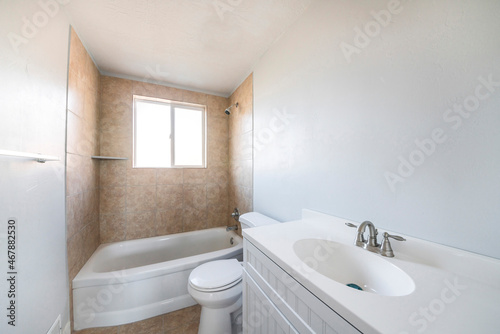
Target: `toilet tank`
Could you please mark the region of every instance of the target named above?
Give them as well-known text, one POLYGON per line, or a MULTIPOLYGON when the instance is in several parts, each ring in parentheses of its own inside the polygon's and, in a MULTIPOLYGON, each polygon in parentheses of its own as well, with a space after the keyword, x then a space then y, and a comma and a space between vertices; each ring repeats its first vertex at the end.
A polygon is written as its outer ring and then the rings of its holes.
POLYGON ((280 223, 280 222, 257 212, 249 212, 244 214, 239 217, 239 221, 241 224, 242 229, 255 227, 268 225, 280 223))

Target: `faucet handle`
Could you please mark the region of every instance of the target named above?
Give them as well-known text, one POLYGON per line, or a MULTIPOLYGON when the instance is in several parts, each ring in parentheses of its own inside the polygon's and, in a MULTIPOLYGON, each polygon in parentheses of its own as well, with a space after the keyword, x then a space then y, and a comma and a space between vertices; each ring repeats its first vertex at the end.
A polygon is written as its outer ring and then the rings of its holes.
POLYGON ((347 222, 344 224, 349 227, 355 228, 359 227, 357 225, 347 222))
POLYGON ((238 208, 235 208, 233 213, 231 215, 236 222, 240 222, 239 221, 240 214, 238 208))
POLYGON ((389 257, 394 257, 394 255, 393 250, 389 241, 389 237, 399 241, 407 241, 403 237, 394 235, 391 235, 386 232, 384 232, 383 237, 384 238, 382 243, 380 246, 380 253, 382 256, 389 257))
POLYGON ((392 238, 398 241, 406 241, 406 239, 400 236, 395 235, 391 235, 386 232, 385 231, 383 235, 385 240, 386 236, 388 238, 392 238))

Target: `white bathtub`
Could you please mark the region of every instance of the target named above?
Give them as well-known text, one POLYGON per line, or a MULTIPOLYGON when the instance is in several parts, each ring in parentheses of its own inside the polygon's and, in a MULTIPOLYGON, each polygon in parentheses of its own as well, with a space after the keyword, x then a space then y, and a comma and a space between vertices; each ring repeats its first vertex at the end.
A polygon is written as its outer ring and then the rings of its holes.
POLYGON ((114 326, 141 320, 197 304, 187 292, 188 277, 192 270, 200 264, 218 259, 235 258, 242 260, 242 240, 234 231, 226 232, 225 228, 214 228, 204 230, 100 245, 75 278, 72 285, 73 293, 74 330, 96 327, 114 326))

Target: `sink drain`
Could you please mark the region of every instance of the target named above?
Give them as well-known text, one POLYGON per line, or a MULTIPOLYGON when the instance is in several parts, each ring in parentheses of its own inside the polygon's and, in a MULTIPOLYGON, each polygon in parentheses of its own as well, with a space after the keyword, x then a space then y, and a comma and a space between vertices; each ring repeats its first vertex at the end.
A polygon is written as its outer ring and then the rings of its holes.
POLYGON ((350 284, 346 284, 347 286, 358 290, 363 291, 363 289, 359 286, 358 285, 353 283, 348 283, 350 284))

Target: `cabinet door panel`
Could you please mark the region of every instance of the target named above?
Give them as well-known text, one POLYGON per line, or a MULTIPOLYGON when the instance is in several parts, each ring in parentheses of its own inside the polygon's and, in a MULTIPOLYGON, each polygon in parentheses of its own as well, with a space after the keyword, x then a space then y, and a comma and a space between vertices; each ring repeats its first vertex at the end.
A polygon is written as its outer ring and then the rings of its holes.
POLYGON ((298 333, 283 315, 275 306, 258 286, 252 278, 244 271, 243 275, 244 283, 244 294, 246 298, 244 305, 243 316, 244 316, 243 325, 244 333, 249 334, 293 334, 298 333))

